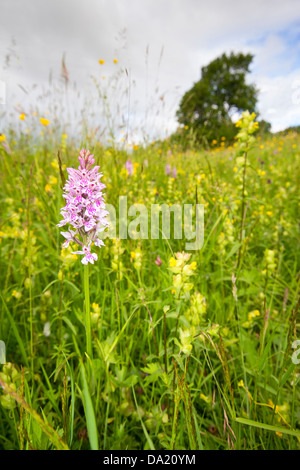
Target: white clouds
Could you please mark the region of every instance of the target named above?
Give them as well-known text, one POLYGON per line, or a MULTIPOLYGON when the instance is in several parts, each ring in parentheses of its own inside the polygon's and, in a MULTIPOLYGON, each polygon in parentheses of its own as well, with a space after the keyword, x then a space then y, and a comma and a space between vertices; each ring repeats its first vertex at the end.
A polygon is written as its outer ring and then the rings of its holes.
POLYGON ((199 79, 201 68, 222 53, 233 51, 253 52, 256 56, 250 81, 254 81, 260 90, 259 108, 262 117, 272 122, 274 131, 300 121, 299 106, 292 103, 292 84, 300 75, 298 57, 300 46, 300 33, 299 29, 300 9, 298 0, 255 0, 251 2, 238 0, 211 0, 207 2, 200 0, 82 0, 54 0, 50 2, 14 0, 5 0, 1 6, 0 29, 0 61, 6 52, 12 36, 16 38, 20 62, 5 74, 11 88, 22 101, 17 84, 37 83, 47 88, 49 71, 53 69, 54 77, 59 78, 62 53, 65 52, 71 81, 76 81, 81 89, 90 88, 89 76, 94 75, 111 75, 114 71, 112 59, 117 56, 121 68, 129 70, 137 85, 132 88, 131 104, 132 122, 140 122, 140 116, 145 116, 148 107, 148 119, 153 129, 164 130, 175 125, 174 114, 183 93, 199 79), (102 57, 106 65, 100 68, 98 61, 102 57), (165 100, 157 102, 163 94, 165 100), (126 27, 126 35, 120 33, 126 27), (160 61, 162 46, 164 53, 160 61))
MULTIPOLYGON (((293 31, 284 33, 281 32, 277 34, 273 33, 266 35, 265 39, 259 45, 254 47, 255 58, 252 77, 259 90, 259 98, 258 107, 262 117, 272 123, 272 130, 276 132, 292 125, 300 124, 300 103, 294 99, 300 87, 300 71, 299 50, 300 38, 297 34, 293 35, 293 31), (293 36, 293 42, 290 41, 289 35, 293 36)), ((300 33, 298 32, 296 26, 296 33, 300 33)))
POLYGON ((259 110, 263 118, 272 123, 272 130, 276 132, 289 126, 299 124, 300 120, 300 68, 289 74, 275 77, 257 77, 257 81, 260 91, 259 110))

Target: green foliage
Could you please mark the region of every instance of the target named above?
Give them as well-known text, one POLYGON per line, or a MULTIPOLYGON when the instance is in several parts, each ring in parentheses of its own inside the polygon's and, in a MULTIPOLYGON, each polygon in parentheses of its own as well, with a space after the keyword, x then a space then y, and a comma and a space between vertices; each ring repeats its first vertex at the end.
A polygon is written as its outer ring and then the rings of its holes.
POLYGON ((196 140, 200 142, 210 141, 214 139, 218 139, 224 136, 227 141, 231 141, 235 134, 234 125, 231 118, 233 112, 239 112, 247 110, 251 112, 255 111, 257 99, 257 91, 254 85, 249 85, 246 81, 246 76, 250 71, 250 66, 254 56, 250 54, 232 53, 229 55, 224 54, 216 59, 206 66, 202 68, 201 79, 193 85, 191 89, 185 93, 181 100, 177 114, 178 122, 192 129, 196 140))
POLYGON ((11 155, 0 147, 1 211, 0 217, 1 281, 0 339, 5 341, 8 365, 0 365, 0 449, 109 449, 113 450, 170 449, 299 449, 299 365, 292 363, 293 341, 299 337, 299 229, 298 225, 300 138, 296 133, 256 138, 254 115, 246 112, 238 124, 238 138, 233 146, 219 145, 210 150, 191 149, 185 152, 166 140, 161 147, 152 144, 129 155, 135 168, 131 176, 124 167, 128 154, 87 141, 103 171, 107 202, 118 207, 118 195, 128 195, 128 206, 142 201, 149 209, 152 204, 203 204, 205 208, 204 246, 200 251, 185 253, 185 239, 156 240, 108 239, 98 252, 99 260, 91 267, 89 280, 92 356, 88 359, 86 351, 83 266, 72 248, 62 249, 63 239, 57 226, 61 204, 60 173, 77 164, 77 147, 70 142, 60 154, 61 172, 57 160, 57 150, 51 135, 34 148, 31 139, 10 140, 11 155), (165 173, 166 163, 177 170, 176 177, 165 173))

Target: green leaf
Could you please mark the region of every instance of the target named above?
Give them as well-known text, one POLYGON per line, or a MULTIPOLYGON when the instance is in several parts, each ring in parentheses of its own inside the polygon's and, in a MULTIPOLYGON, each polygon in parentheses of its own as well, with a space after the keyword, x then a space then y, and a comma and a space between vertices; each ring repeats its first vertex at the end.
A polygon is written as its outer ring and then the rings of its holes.
POLYGON ((266 345, 264 349, 264 351, 259 361, 258 370, 260 372, 262 371, 265 365, 265 363, 267 359, 275 334, 273 333, 266 345))
POLYGON ((83 390, 83 402, 85 413, 86 420, 87 424, 88 435, 91 448, 91 450, 98 450, 98 435, 95 415, 92 400, 90 395, 88 386, 85 373, 85 369, 83 363, 81 363, 81 374, 83 390))
POLYGON ((133 387, 132 386, 132 390, 136 407, 138 415, 140 419, 143 430, 144 433, 148 444, 150 449, 153 450, 155 450, 155 448, 150 436, 143 422, 140 414, 138 405, 137 404, 135 392, 133 387))
POLYGON ((234 419, 239 423, 255 427, 275 432, 279 432, 285 434, 291 435, 293 436, 300 437, 300 430, 292 430, 283 427, 270 425, 243 418, 239 418, 234 419))
POLYGON ((280 381, 279 386, 280 387, 282 387, 286 382, 294 370, 296 366, 294 363, 291 363, 291 364, 287 370, 283 375, 280 381))

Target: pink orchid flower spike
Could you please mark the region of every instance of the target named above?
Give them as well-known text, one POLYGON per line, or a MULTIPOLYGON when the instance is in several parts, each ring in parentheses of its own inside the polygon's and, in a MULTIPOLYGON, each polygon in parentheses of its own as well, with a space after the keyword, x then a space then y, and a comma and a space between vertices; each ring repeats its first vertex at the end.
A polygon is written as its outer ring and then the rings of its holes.
POLYGON ((99 166, 93 166, 95 162, 94 155, 91 155, 89 150, 82 149, 79 154, 79 165, 78 170, 71 168, 66 168, 69 176, 64 188, 63 196, 66 201, 66 205, 60 210, 63 218, 58 224, 59 228, 68 224, 75 230, 69 229, 69 231, 61 233, 66 239, 62 247, 67 247, 70 242, 74 242, 83 248, 83 249, 72 253, 84 255, 81 261, 83 264, 94 263, 98 258, 97 254, 91 252, 92 243, 98 247, 105 245, 99 235, 109 224, 107 220, 108 211, 106 211, 103 190, 106 186, 100 181, 103 174, 99 172, 99 166))

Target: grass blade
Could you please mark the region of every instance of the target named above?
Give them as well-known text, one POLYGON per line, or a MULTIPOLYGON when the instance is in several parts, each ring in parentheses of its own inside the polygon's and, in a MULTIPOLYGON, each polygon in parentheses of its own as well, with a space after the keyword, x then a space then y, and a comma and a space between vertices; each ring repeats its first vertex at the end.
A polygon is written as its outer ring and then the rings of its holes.
POLYGON ((290 429, 278 426, 270 425, 243 418, 236 418, 236 422, 247 425, 263 429, 270 431, 277 432, 294 436, 300 438, 300 430, 290 430, 290 429))
POLYGON ((88 434, 91 450, 99 450, 98 443, 98 437, 96 421, 94 410, 86 378, 85 371, 83 363, 81 363, 81 374, 83 389, 83 402, 85 413, 87 425, 88 434))

